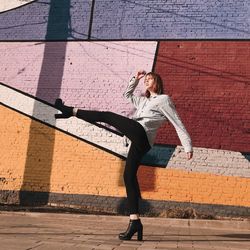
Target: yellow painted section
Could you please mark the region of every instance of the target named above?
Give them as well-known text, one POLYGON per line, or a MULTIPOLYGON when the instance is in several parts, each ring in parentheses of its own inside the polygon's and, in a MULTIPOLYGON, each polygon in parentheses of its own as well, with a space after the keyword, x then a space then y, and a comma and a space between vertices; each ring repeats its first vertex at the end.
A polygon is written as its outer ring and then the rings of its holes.
MULTIPOLYGON (((0 183, 0 189, 5 190, 10 190, 43 191, 68 194, 83 194, 113 196, 120 197, 125 196, 125 190, 122 179, 124 166, 124 162, 115 156, 59 131, 44 125, 7 108, 0 106, 0 141, 1 145, 0 164, 0 176, 2 180, 0 183)), ((139 179, 142 192, 143 198, 147 199, 173 201, 242 206, 250 206, 250 178, 222 176, 206 173, 188 172, 181 170, 176 170, 146 167, 142 166, 139 171, 139 179)))

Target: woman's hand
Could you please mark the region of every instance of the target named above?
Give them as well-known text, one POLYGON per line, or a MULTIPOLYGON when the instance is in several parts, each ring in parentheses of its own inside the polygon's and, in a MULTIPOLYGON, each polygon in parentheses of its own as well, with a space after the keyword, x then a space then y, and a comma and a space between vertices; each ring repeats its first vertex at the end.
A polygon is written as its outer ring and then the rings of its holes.
POLYGON ((193 155, 193 152, 187 152, 187 156, 188 160, 192 159, 193 155))
POLYGON ((141 70, 139 71, 138 71, 136 75, 136 79, 140 80, 142 78, 145 76, 146 72, 145 70, 141 70))

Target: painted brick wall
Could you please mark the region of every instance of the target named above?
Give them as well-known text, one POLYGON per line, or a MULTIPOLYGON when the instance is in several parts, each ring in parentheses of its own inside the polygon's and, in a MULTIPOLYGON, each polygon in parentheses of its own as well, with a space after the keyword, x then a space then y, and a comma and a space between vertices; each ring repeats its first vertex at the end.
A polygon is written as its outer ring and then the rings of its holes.
MULTIPOLYGON (((133 115, 133 107, 123 99, 122 94, 130 77, 139 69, 155 70, 162 75, 166 94, 171 95, 178 111, 193 140, 194 148, 194 159, 188 162, 173 127, 169 124, 162 127, 157 136, 157 144, 146 158, 138 174, 144 200, 144 211, 149 210, 165 214, 168 209, 186 209, 191 207, 206 214, 229 216, 250 216, 249 120, 250 100, 249 94, 250 78, 248 60, 250 53, 248 40, 241 41, 250 37, 249 0, 232 1, 178 0, 163 1, 111 0, 36 0, 22 6, 22 0, 3 0, 0 4, 0 83, 0 141, 3 152, 0 156, 0 203, 17 204, 76 206, 90 211, 119 212, 125 193, 122 178, 124 163, 128 148, 123 147, 122 137, 107 130, 74 118, 57 122, 53 116, 57 112, 53 107, 54 99, 61 96, 68 104, 83 108, 109 110, 125 115, 133 115)), ((142 81, 135 94, 143 93, 142 81)))
MULTIPOLYGON (((86 39, 88 36, 88 30, 90 18, 91 0, 37 0, 14 10, 10 10, 1 14, 0 17, 0 40, 59 40, 86 39), (53 17, 49 19, 52 15, 53 17)), ((6 6, 0 6, 0 8, 4 8, 6 6)), ((18 6, 17 2, 15 6, 18 6)))
MULTIPOLYGON (((249 4, 249 0, 213 0, 209 1, 203 0, 172 0, 168 1, 162 0, 95 0, 93 22, 90 21, 90 15, 93 1, 87 0, 38 0, 13 11, 9 11, 0 15, 0 40, 54 40, 58 39, 62 40, 87 39, 137 39, 141 40, 148 39, 154 40, 159 39, 188 39, 193 38, 200 39, 209 38, 216 39, 220 38, 235 39, 250 38, 249 4), (47 22, 49 14, 53 14, 53 22, 48 24, 47 22), (89 24, 93 24, 91 30, 89 30, 89 24), (64 24, 68 21, 68 25, 64 24)), ((6 10, 6 6, 2 5, 0 9, 6 10)), ((11 6, 11 0, 2 0, 8 2, 11 6)))
POLYGON ((100 39, 146 39, 187 38, 249 38, 250 31, 248 14, 249 12, 249 2, 246 0, 237 1, 231 0, 227 1, 211 0, 213 1, 199 0, 172 0, 168 1, 162 0, 158 1, 150 0, 129 0, 131 1, 115 0, 111 1, 107 0, 96 0, 95 17, 93 25, 92 37, 100 39))
MULTIPOLYGON (((160 42, 156 66, 156 71, 163 76, 165 91, 171 95, 191 135, 195 146, 200 147, 223 149, 245 152, 250 152, 250 101, 250 74, 248 64, 248 59, 250 55, 250 46, 249 42, 232 42, 228 41, 222 42, 195 42, 197 41, 183 42, 178 41, 176 42, 160 42)), ((171 126, 165 127, 159 132, 157 143, 163 143, 167 141, 171 144, 176 144, 178 140, 176 134, 171 126)))
MULTIPOLYGON (((4 148, 1 158, 1 186, 3 190, 11 190, 16 191, 21 190, 33 192, 50 192, 60 194, 98 195, 102 196, 119 197, 124 197, 125 191, 122 178, 124 165, 124 162, 111 154, 104 151, 65 134, 64 132, 56 130, 37 121, 33 121, 34 130, 30 131, 30 118, 16 112, 5 107, 1 107, 1 113, 5 118, 0 120, 1 136, 4 148), (27 140, 28 136, 34 137, 38 139, 38 144, 27 152, 27 140), (56 134, 53 143, 54 152, 52 158, 47 156, 51 153, 45 150, 49 149, 51 143, 50 139, 52 134, 56 134)), ((215 205, 220 204, 231 206, 249 206, 250 196, 249 198, 250 179, 241 177, 219 175, 210 173, 202 173, 177 169, 167 169, 148 167, 142 166, 138 174, 142 192, 143 198, 147 200, 184 202, 215 205)), ((183 160, 185 158, 184 151, 179 157, 183 160)), ((11 202, 11 199, 6 198, 6 202, 11 202)))

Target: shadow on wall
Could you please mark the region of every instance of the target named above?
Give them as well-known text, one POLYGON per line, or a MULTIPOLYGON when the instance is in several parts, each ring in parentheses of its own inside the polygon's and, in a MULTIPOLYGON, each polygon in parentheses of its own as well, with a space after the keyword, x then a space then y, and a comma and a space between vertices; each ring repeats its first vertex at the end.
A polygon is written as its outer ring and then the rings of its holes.
MULTIPOLYGON (((30 130, 25 167, 22 185, 19 198, 21 205, 30 205, 32 198, 26 193, 21 191, 39 191, 47 193, 45 195, 37 197, 37 201, 33 199, 32 203, 43 205, 47 204, 49 196, 48 192, 50 191, 50 180, 53 156, 53 153, 55 137, 54 131, 44 133, 37 123, 38 122, 31 120, 30 130)), ((39 79, 36 93, 36 97, 43 97, 46 93, 46 89, 51 88, 55 90, 54 94, 57 98, 60 94, 61 86, 64 68, 66 48, 66 42, 54 43, 56 42, 46 42, 45 44, 43 60, 39 79)), ((67 40, 69 31, 68 29, 70 20, 70 0, 51 0, 50 5, 50 9, 46 36, 46 40, 67 40)), ((35 115, 40 112, 39 108, 35 103, 33 110, 33 114, 35 115)), ((55 114, 51 114, 52 117, 55 114)))
MULTIPOLYGON (((146 215, 148 214, 152 214, 152 213, 154 209, 152 205, 146 200, 140 199, 139 202, 139 211, 140 215, 142 214, 146 215)), ((126 198, 121 198, 117 206, 117 210, 116 210, 118 214, 127 215, 129 215, 129 210, 127 200, 126 198)))

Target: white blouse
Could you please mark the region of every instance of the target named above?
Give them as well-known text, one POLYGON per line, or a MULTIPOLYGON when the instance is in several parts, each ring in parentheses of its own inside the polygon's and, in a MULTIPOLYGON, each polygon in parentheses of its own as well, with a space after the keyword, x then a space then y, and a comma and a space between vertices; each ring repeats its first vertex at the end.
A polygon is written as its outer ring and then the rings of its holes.
POLYGON ((168 120, 173 125, 184 148, 185 152, 193 152, 191 139, 180 118, 171 99, 168 95, 162 94, 153 96, 148 98, 144 96, 135 96, 133 93, 139 82, 134 76, 130 81, 126 91, 123 95, 125 98, 130 100, 136 109, 134 116, 132 118, 140 123, 144 128, 146 132, 150 145, 152 146, 154 142, 158 128, 162 125, 162 123, 168 120))

